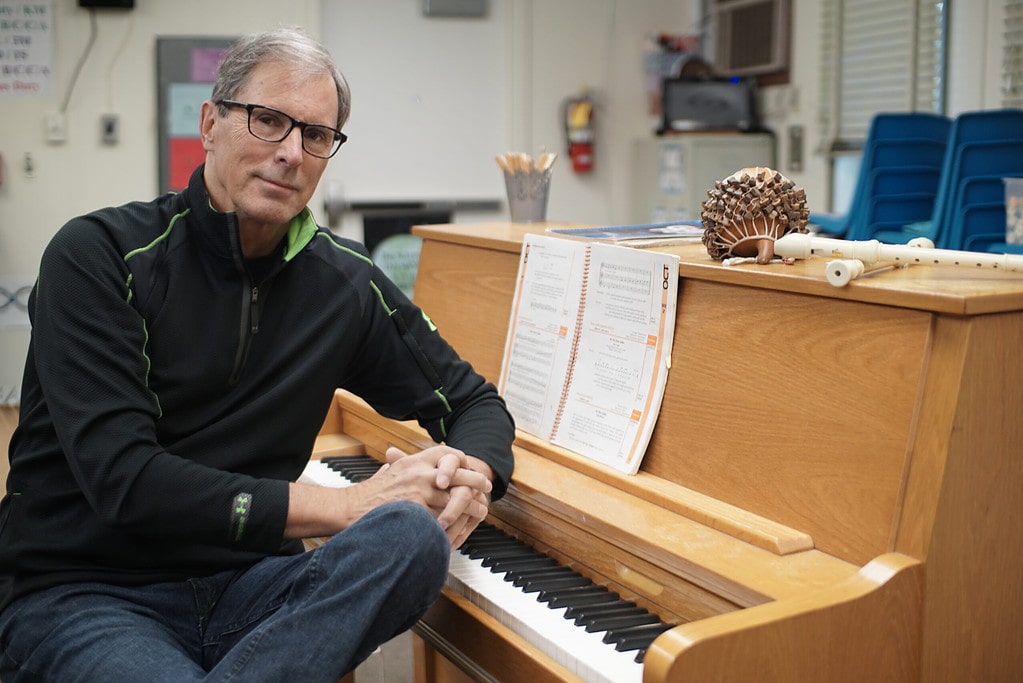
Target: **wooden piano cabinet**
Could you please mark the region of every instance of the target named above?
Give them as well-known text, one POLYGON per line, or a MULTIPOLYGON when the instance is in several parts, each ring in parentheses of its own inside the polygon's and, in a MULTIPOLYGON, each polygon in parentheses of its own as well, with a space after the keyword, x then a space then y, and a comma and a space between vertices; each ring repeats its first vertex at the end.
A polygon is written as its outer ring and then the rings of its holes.
MULTIPOLYGON (((824 278, 824 260, 727 267, 713 261, 697 244, 664 248, 680 257, 679 303, 671 368, 661 413, 639 474, 627 477, 522 432, 516 440, 516 469, 508 495, 492 507, 490 521, 678 625, 657 639, 647 653, 643 673, 645 682, 706 680, 1017 681, 1023 668, 1023 512, 1023 277, 1010 273, 924 266, 897 269, 835 289, 824 278)), ((414 296, 447 339, 488 378, 498 378, 523 235, 547 224, 416 226, 423 243, 414 296)), ((564 669, 470 602, 447 589, 417 630, 418 681, 501 680, 574 681, 564 669)), ((342 429, 379 456, 390 442, 412 448, 425 437, 414 425, 388 422, 343 392, 338 394, 342 429)))
POLYGON ((796 598, 770 603, 676 627, 659 638, 646 654, 644 678, 651 681, 713 681, 723 683, 745 683, 758 680, 785 681, 914 681, 920 678, 919 646, 921 613, 922 567, 917 560, 892 552, 870 562, 856 575, 834 586, 796 598))

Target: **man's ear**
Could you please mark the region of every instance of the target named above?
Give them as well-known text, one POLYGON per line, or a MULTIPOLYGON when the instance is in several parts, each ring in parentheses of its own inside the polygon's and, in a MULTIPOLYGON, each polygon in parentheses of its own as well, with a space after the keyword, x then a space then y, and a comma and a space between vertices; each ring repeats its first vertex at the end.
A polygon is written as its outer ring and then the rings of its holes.
POLYGON ((201 105, 199 125, 200 134, 204 149, 210 151, 213 145, 213 130, 215 122, 217 118, 217 105, 209 100, 205 100, 201 105))

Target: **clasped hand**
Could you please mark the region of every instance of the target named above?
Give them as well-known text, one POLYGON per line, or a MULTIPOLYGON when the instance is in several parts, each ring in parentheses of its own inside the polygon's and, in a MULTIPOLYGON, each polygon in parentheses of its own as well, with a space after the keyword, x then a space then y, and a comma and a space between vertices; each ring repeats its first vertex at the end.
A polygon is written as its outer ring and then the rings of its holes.
POLYGON ((371 483, 383 485, 392 497, 420 502, 431 510, 446 533, 453 548, 458 548, 486 516, 492 483, 484 473, 474 470, 468 456, 459 450, 442 445, 437 445, 411 455, 395 447, 389 447, 385 454, 388 463, 370 479, 371 483))

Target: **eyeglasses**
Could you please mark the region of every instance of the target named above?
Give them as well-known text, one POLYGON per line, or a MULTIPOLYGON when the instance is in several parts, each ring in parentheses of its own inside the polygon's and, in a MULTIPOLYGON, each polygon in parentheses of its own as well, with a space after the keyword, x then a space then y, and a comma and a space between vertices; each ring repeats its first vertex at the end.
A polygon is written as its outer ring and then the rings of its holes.
POLYGON ((231 108, 241 108, 246 110, 248 118, 247 124, 249 132, 255 137, 264 141, 274 143, 284 140, 296 126, 300 129, 303 149, 312 156, 326 159, 332 157, 348 138, 346 134, 334 128, 327 126, 299 121, 280 111, 266 106, 245 103, 229 100, 218 100, 216 104, 231 108))

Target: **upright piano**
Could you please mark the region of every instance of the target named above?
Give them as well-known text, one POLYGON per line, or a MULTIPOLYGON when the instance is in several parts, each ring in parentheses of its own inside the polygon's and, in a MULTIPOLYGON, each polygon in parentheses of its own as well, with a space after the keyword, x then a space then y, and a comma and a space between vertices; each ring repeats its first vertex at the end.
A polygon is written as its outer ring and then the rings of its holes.
MULTIPOLYGON (((827 284, 822 259, 786 264, 726 266, 713 261, 699 243, 662 248, 680 255, 678 308, 672 360, 660 415, 639 473, 629 477, 520 431, 515 444, 516 467, 509 493, 492 506, 488 524, 654 615, 665 626, 628 675, 604 670, 606 680, 681 681, 1007 681, 1023 676, 1023 351, 1023 276, 999 271, 913 266, 859 279, 840 289, 827 284)), ((423 242, 414 296, 445 336, 485 377, 498 378, 523 236, 549 225, 497 223, 416 227, 423 242)), ((452 583, 415 629, 416 681, 553 681, 596 680, 560 649, 561 635, 522 635, 494 599, 479 599, 452 583)), ((382 419, 359 400, 340 391, 321 435, 320 455, 343 451, 354 442, 377 460, 389 444, 415 449, 429 441, 415 425, 382 419)))

